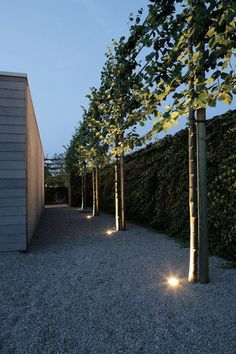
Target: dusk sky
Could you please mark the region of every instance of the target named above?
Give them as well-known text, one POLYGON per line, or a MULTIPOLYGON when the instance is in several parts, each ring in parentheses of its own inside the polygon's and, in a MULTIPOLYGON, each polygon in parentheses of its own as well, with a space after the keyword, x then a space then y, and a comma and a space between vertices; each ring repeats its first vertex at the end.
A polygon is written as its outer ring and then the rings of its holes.
MULTIPOLYGON (((38 1, 26 0, 9 0, 1 3, 1 29, 0 36, 1 44, 0 71, 27 73, 45 155, 63 152, 63 145, 68 145, 77 123, 81 118, 81 106, 87 104, 86 95, 92 86, 99 86, 100 73, 105 60, 105 50, 111 43, 112 38, 117 39, 122 35, 127 35, 129 28, 128 17, 131 12, 136 13, 140 7, 147 8, 148 0, 42 0, 38 1)), ((225 112, 231 107, 220 104, 215 108, 208 111, 208 117, 225 112)), ((185 124, 183 120, 177 129, 184 127, 185 124)))

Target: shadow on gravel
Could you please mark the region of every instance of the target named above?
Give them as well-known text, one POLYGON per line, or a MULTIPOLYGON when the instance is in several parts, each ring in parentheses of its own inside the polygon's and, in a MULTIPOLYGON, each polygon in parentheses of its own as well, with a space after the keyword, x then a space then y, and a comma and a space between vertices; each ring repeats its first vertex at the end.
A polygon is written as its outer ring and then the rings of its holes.
POLYGON ((54 250, 56 251, 65 247, 69 244, 73 242, 73 247, 77 247, 79 242, 79 238, 81 226, 81 216, 79 211, 69 207, 68 205, 49 205, 51 206, 46 206, 39 222, 38 226, 29 246, 28 251, 32 253, 40 252, 44 252, 48 250, 54 250))
MULTIPOLYGON (((97 241, 102 242, 102 241, 106 242, 110 237, 106 233, 107 229, 112 229, 113 225, 111 225, 111 218, 101 217, 92 218, 88 221, 87 217, 91 210, 89 209, 82 211, 78 208, 72 208, 67 205, 51 205, 45 207, 44 211, 40 220, 38 226, 29 246, 28 252, 32 253, 52 251, 57 252, 64 249, 69 250, 69 249, 74 250, 82 246, 88 245, 97 241)), ((116 237, 113 234, 113 239, 116 237)))

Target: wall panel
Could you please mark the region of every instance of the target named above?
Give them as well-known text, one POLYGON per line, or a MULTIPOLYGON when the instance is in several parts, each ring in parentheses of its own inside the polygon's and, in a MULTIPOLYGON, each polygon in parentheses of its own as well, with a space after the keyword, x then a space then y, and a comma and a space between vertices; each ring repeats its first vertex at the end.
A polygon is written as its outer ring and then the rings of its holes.
POLYGON ((34 232, 44 206, 44 157, 38 129, 31 98, 26 75, 22 74, 14 74, 0 73, 0 251, 7 251, 26 250, 29 242, 34 232))

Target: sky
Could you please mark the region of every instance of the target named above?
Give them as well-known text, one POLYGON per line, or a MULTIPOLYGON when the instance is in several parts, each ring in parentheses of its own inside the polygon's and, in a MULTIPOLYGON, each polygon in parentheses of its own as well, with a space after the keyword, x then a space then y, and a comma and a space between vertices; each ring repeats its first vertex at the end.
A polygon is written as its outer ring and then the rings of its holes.
MULTIPOLYGON (((81 105, 86 106, 87 102, 86 96, 91 86, 99 87, 101 69, 105 61, 105 54, 107 47, 111 45, 112 38, 117 39, 121 36, 129 34, 129 22, 128 17, 131 12, 136 13, 140 7, 147 9, 148 0, 28 0, 9 0, 1 2, 1 23, 0 40, 1 44, 0 71, 27 73, 33 102, 45 154, 50 156, 64 151, 63 147, 68 145, 77 124, 81 119, 82 114, 81 105)), ((208 118, 226 111, 231 107, 220 104, 215 108, 208 110, 208 118)), ((171 129, 170 134, 186 126, 183 119, 177 128, 171 129)))

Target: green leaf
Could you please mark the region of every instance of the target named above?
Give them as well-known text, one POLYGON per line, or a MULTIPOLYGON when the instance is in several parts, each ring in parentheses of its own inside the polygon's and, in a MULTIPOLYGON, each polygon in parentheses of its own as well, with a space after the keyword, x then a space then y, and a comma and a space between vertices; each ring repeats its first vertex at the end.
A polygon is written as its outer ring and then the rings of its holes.
POLYGON ((171 114, 171 119, 177 119, 175 118, 179 117, 179 112, 175 111, 174 110, 171 114))
POLYGON ((206 34, 206 36, 210 38, 211 37, 214 35, 215 31, 215 27, 211 27, 206 34))
POLYGON ((232 101, 233 98, 231 93, 227 93, 223 92, 218 95, 219 100, 222 100, 225 104, 229 104, 233 102, 232 101))
POLYGON ((205 79, 205 83, 210 83, 214 82, 214 78, 211 77, 206 80, 205 79))
POLYGON ((168 130, 172 125, 172 122, 170 121, 166 121, 165 123, 164 121, 163 128, 164 130, 168 130))
POLYGON ((170 110, 171 108, 171 106, 169 105, 165 105, 164 108, 166 110, 170 110))
POLYGON ((201 52, 199 51, 197 51, 193 54, 192 59, 193 61, 197 60, 200 56, 201 52))

